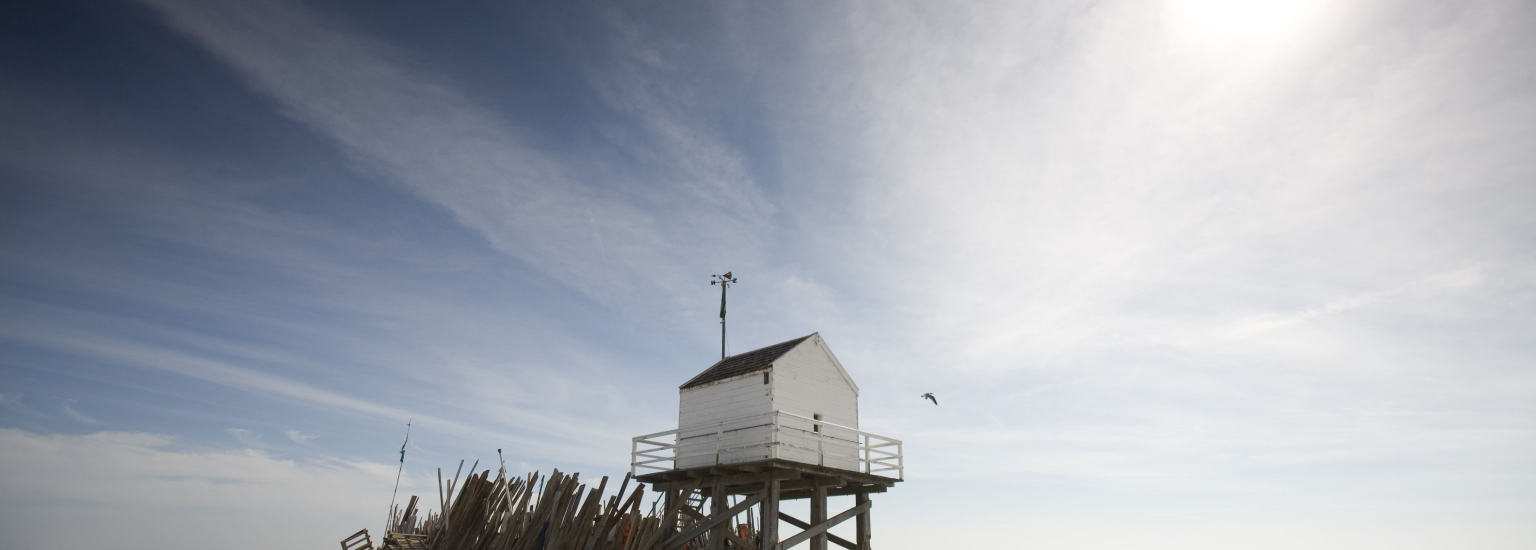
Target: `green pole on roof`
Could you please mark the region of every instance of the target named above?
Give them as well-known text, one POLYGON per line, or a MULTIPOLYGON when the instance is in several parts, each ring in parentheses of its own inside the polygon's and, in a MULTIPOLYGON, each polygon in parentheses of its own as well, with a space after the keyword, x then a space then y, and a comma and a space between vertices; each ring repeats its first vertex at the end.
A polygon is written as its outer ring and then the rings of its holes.
POLYGON ((737 282, 737 279, 733 277, 731 272, 727 272, 723 275, 713 275, 711 285, 720 284, 722 292, 720 311, 719 315, 722 329, 721 357, 722 361, 726 356, 726 304, 727 290, 728 286, 737 282))

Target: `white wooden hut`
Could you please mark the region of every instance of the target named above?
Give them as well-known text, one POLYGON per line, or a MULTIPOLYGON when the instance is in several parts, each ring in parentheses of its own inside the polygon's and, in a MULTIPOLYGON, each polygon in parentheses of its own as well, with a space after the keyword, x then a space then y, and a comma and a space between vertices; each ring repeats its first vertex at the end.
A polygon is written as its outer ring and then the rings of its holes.
POLYGON ((736 547, 789 548, 808 541, 813 550, 825 550, 829 541, 850 549, 869 550, 871 537, 870 494, 884 492, 904 478, 902 442, 859 430, 858 388, 819 334, 813 334, 722 359, 680 386, 679 428, 640 436, 632 439, 631 474, 668 496, 663 513, 663 547, 676 548, 708 532, 710 550, 722 550, 728 538, 736 547), (737 539, 729 527, 745 508, 760 505, 758 518, 779 518, 803 530, 781 541, 778 531, 780 521, 765 521, 755 543, 737 539), (780 511, 781 500, 809 499, 809 521, 801 521, 780 511), (829 518, 828 496, 854 495, 855 506, 829 518), (856 517, 854 542, 830 534, 825 530, 856 517), (709 516, 703 515, 705 498, 709 501, 709 516), (731 494, 743 497, 738 503, 730 501, 731 494))
MULTIPOLYGON (((778 459, 859 472, 879 471, 885 464, 878 458, 900 453, 892 448, 871 455, 869 447, 899 446, 899 442, 859 431, 858 404, 859 389, 818 332, 806 336, 724 358, 680 386, 679 429, 635 438, 637 455, 641 444, 674 447, 674 468, 681 469, 778 459), (676 434, 673 445, 664 445, 654 437, 676 434)), ((899 469, 899 457, 892 466, 899 469)), ((636 458, 643 466, 643 455, 636 458)))

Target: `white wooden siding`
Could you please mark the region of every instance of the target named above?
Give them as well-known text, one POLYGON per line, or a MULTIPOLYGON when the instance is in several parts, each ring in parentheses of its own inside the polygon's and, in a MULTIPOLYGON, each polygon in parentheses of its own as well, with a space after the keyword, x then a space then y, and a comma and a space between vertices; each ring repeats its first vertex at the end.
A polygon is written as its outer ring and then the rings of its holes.
POLYGON ((719 464, 754 462, 771 458, 771 448, 768 444, 771 440, 771 426, 766 424, 771 419, 763 418, 760 425, 743 428, 732 429, 723 433, 723 437, 717 442, 715 430, 708 430, 707 434, 684 438, 679 441, 677 467, 683 469, 717 464, 715 452, 720 452, 719 464))
POLYGON ((771 412, 770 385, 762 384, 762 370, 692 388, 680 390, 679 429, 715 424, 728 419, 771 412))
POLYGON ((825 343, 818 337, 807 340, 774 362, 773 396, 772 409, 810 417, 820 413, 824 421, 858 429, 857 390, 848 381, 825 348, 825 343))

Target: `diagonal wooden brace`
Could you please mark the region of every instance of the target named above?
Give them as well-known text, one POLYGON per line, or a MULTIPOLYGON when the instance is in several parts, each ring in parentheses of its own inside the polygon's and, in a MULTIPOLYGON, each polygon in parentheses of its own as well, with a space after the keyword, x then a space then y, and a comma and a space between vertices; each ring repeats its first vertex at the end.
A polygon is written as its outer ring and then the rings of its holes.
MULTIPOLYGON (((810 527, 810 524, 806 522, 782 512, 780 512, 778 517, 782 520, 800 529, 806 529, 810 527)), ((828 541, 851 550, 858 550, 856 544, 833 534, 827 533, 828 541)))
POLYGON ((732 542, 735 546, 737 548, 745 550, 758 550, 756 545, 742 539, 735 533, 729 531, 725 532, 726 539, 732 542))
POLYGON ((759 492, 723 512, 709 516, 692 524, 689 528, 667 540, 662 546, 662 550, 673 550, 680 547, 687 542, 701 535, 716 525, 732 518, 764 500, 767 496, 765 492, 759 492))
POLYGON ((805 530, 779 544, 775 550, 783 550, 794 546, 824 532, 834 526, 868 510, 871 504, 869 501, 849 509, 838 515, 820 524, 805 530))

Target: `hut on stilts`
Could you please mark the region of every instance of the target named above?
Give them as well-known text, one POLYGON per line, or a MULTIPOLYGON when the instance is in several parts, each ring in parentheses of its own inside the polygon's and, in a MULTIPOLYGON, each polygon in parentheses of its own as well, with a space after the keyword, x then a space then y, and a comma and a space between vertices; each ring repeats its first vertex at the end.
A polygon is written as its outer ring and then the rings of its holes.
MULTIPOLYGON (((829 542, 850 550, 871 550, 871 495, 885 492, 904 478, 902 441, 859 430, 857 386, 818 333, 722 359, 680 386, 679 428, 635 437, 632 441, 631 470, 612 497, 604 497, 609 478, 588 489, 575 473, 508 477, 505 470, 473 472, 461 482, 457 471, 446 483, 439 470, 439 511, 421 516, 416 495, 402 508, 394 511, 379 548, 412 550, 780 550, 807 544, 811 550, 827 550, 829 542), (808 498, 810 515, 802 520, 780 511, 780 502, 808 498), (853 507, 829 517, 828 497, 855 496, 853 507), (853 541, 830 534, 828 530, 848 520, 856 521, 853 541), (786 523, 800 530, 785 538, 778 529, 786 523), (647 499, 645 483, 662 495, 657 500, 647 499)), ((342 550, 376 550, 371 535, 364 529, 342 541, 342 550)))

